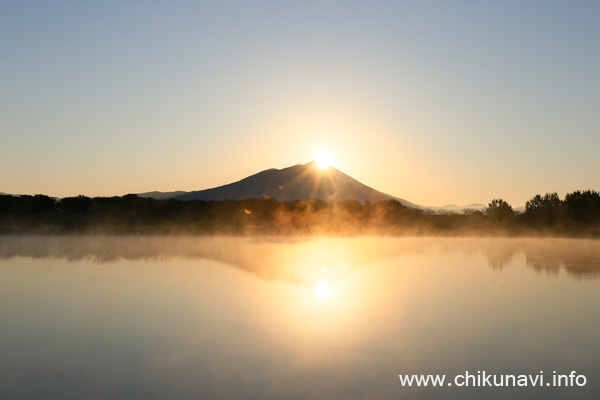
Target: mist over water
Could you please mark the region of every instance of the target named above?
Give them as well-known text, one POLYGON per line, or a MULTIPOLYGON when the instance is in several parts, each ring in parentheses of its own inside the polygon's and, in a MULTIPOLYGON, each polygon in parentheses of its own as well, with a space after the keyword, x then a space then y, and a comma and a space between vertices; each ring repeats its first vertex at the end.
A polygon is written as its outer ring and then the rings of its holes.
POLYGON ((549 274, 558 274, 561 270, 573 277, 580 279, 596 279, 600 274, 600 247, 595 239, 523 238, 401 238, 369 237, 365 238, 247 237, 123 236, 85 236, 0 236, 0 260, 20 257, 65 259, 70 261, 89 260, 102 263, 123 260, 160 260, 176 258, 216 260, 256 274, 264 278, 278 278, 294 282, 291 275, 316 265, 334 266, 348 271, 376 261, 411 254, 436 253, 483 254, 491 267, 500 270, 512 262, 513 257, 524 255, 528 267, 549 274))
POLYGON ((526 399, 597 398, 600 394, 597 338, 600 334, 599 293, 600 252, 596 241, 568 239, 372 238, 27 236, 0 237, 0 397, 29 399, 108 398, 158 399, 274 399, 521 398, 526 399), (553 371, 566 374, 574 370, 587 376, 586 387, 463 388, 401 387, 397 374, 459 374, 467 371, 512 374, 545 374, 549 380, 553 371))

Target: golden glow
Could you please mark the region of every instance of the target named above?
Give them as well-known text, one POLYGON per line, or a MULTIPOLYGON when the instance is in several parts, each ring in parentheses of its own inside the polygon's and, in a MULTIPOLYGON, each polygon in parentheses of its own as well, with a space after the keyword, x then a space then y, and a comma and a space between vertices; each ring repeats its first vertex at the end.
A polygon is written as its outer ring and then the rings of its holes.
POLYGON ((333 161, 331 154, 323 150, 321 150, 315 153, 315 161, 318 167, 325 169, 332 165, 332 161, 333 161))
POLYGON ((319 298, 323 298, 328 296, 330 292, 330 289, 328 284, 326 280, 320 280, 315 286, 314 291, 315 295, 319 298))

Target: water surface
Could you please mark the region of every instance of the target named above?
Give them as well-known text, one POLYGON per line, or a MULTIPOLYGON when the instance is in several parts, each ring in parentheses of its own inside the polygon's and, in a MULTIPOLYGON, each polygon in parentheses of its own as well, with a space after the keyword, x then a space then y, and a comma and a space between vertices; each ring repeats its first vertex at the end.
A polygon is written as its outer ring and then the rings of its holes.
POLYGON ((548 239, 364 238, 334 239, 119 237, 0 237, 0 398, 91 399, 120 398, 145 399, 316 399, 485 398, 594 399, 600 397, 599 296, 600 251, 596 241, 548 239), (527 387, 516 388, 402 387, 398 374, 461 374, 480 371, 498 374, 540 374, 549 382, 553 373, 568 374, 574 370, 588 378, 584 387, 527 387))

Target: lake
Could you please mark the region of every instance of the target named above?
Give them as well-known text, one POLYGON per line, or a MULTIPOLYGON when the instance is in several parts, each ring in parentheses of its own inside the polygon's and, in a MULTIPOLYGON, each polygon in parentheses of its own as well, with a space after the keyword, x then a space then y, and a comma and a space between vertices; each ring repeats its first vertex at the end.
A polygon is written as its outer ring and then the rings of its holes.
POLYGON ((600 247, 595 240, 466 238, 249 238, 221 237, 26 237, 0 237, 0 398, 15 399, 427 399, 513 398, 524 399, 600 399, 600 247), (402 385, 400 375, 446 375, 443 387, 402 385), (499 377, 532 375, 527 386, 480 386, 489 374, 499 377), (557 375, 565 375, 560 386, 552 384, 557 375))

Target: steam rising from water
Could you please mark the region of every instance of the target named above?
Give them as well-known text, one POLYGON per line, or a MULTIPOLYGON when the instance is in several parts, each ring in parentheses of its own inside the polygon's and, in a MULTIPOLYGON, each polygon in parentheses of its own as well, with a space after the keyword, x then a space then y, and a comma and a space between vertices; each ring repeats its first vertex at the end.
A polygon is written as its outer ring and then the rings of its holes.
POLYGON ((72 260, 88 259, 101 263, 119 260, 184 258, 189 259, 208 259, 223 262, 266 279, 274 279, 309 285, 321 280, 325 270, 327 279, 334 281, 354 270, 384 259, 389 259, 408 254, 431 254, 442 253, 483 254, 492 268, 498 270, 505 268, 517 256, 524 255, 528 266, 538 271, 551 275, 558 274, 561 270, 578 279, 594 279, 600 274, 600 247, 596 240, 565 239, 528 239, 492 238, 484 239, 450 238, 295 238, 269 237, 258 238, 240 237, 152 237, 129 236, 124 237, 104 236, 0 236, 0 259, 9 259, 14 257, 57 258, 72 260))

